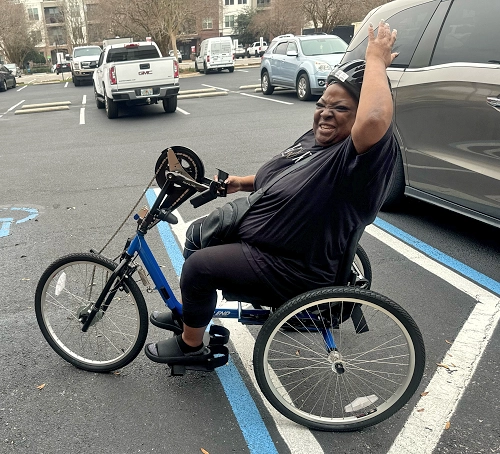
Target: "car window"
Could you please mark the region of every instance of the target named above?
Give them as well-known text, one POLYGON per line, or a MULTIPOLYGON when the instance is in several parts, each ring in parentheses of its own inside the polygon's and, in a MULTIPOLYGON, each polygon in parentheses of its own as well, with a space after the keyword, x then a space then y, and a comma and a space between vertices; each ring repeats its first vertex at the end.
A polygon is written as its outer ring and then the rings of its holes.
POLYGON ((344 53, 347 48, 347 43, 340 38, 327 37, 323 38, 311 39, 301 41, 300 44, 304 55, 309 56, 324 55, 329 54, 344 53))
POLYGON ((500 15, 500 1, 493 2, 486 0, 455 0, 449 11, 439 36, 431 62, 434 65, 455 62, 488 63, 500 63, 500 29, 498 25, 498 19, 500 15))
POLYGON ((74 57, 92 56, 96 56, 100 55, 101 49, 102 48, 96 47, 88 47, 90 48, 86 48, 76 49, 74 51, 74 57))
POLYGON ((281 54, 286 55, 286 51, 288 44, 288 42, 284 41, 286 42, 279 43, 276 47, 274 51, 275 54, 281 54))
POLYGON ((289 51, 296 52, 298 51, 296 43, 293 41, 288 43, 287 52, 289 51))
POLYGON ((107 56, 107 63, 111 62, 130 61, 136 60, 158 58, 160 57, 158 51, 154 46, 150 45, 144 45, 140 46, 126 47, 115 48, 110 50, 107 56))
MULTIPOLYGON (((434 1, 414 6, 398 12, 392 16, 384 19, 389 23, 391 28, 397 30, 397 40, 392 50, 400 53, 391 66, 406 67, 409 63, 421 38, 424 31, 437 7, 439 1, 434 1)), ((367 38, 365 38, 355 49, 349 49, 349 60, 358 59, 364 59, 367 45, 367 38)))

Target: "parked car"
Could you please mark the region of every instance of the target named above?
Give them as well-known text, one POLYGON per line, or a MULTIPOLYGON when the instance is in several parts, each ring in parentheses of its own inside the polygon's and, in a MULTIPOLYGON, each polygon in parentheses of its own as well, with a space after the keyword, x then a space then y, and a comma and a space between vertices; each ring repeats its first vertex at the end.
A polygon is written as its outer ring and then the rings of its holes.
MULTIPOLYGON (((178 49, 177 52, 177 59, 178 63, 182 63, 182 55, 180 51, 178 49)), ((174 57, 174 51, 172 50, 169 51, 169 56, 172 57, 174 57)))
POLYGON ((111 119, 117 118, 119 114, 119 106, 151 105, 161 102, 166 113, 174 113, 177 107, 177 97, 179 90, 179 65, 175 57, 163 57, 155 42, 140 42, 113 44, 106 46, 100 56, 97 68, 93 75, 95 100, 97 108, 106 110, 107 117, 111 119))
POLYGON ((5 67, 10 70, 15 77, 21 77, 22 73, 20 68, 14 63, 8 63, 4 65, 6 66, 5 67))
POLYGON ((246 54, 246 50, 242 44, 238 44, 238 45, 234 50, 234 58, 236 59, 241 58, 245 58, 246 54))
POLYGON ((200 71, 206 74, 210 71, 214 70, 221 71, 226 68, 230 73, 234 72, 234 61, 232 49, 232 39, 227 35, 226 37, 216 37, 208 38, 202 41, 200 47, 200 51, 195 60, 195 70, 200 71))
POLYGON ((5 91, 9 88, 15 88, 16 86, 16 82, 15 75, 4 65, 0 65, 0 91, 5 91))
POLYGON ((260 42, 255 42, 250 46, 247 48, 246 53, 247 57, 258 57, 263 55, 268 48, 267 44, 264 40, 262 46, 260 42))
POLYGON ((377 24, 383 19, 399 32, 394 48, 399 54, 387 71, 394 93, 394 115, 395 131, 401 147, 401 152, 383 209, 396 209, 404 206, 405 196, 411 196, 496 226, 500 228, 500 45, 500 31, 497 20, 500 15, 500 2, 487 0, 395 0, 375 9, 368 14, 351 42, 343 60, 364 58, 366 48, 368 23, 377 24))
POLYGON ((299 100, 305 101, 311 99, 312 95, 320 95, 324 90, 327 78, 334 66, 339 63, 344 55, 347 45, 342 39, 334 35, 303 35, 299 36, 289 35, 284 35, 274 40, 262 57, 260 71, 262 92, 266 95, 272 94, 276 86, 295 89, 299 100))
POLYGON ((70 66, 72 74, 72 80, 75 86, 79 86, 84 81, 92 82, 94 72, 101 53, 101 48, 98 46, 80 46, 74 48, 71 57, 70 66))
POLYGON ((65 72, 71 72, 71 68, 69 60, 68 62, 64 62, 58 63, 57 62, 55 71, 58 75, 65 72))

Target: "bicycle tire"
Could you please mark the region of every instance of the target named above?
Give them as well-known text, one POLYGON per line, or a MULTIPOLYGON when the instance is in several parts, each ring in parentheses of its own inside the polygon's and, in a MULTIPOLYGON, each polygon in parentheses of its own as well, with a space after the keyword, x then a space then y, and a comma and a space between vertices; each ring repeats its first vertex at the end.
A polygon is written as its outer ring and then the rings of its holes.
POLYGON ((370 261, 368 256, 366 252, 362 246, 358 243, 356 250, 355 256, 353 261, 368 282, 361 287, 364 288, 369 289, 371 285, 372 279, 372 270, 370 261))
POLYGON ((261 390, 272 406, 286 417, 297 423, 316 430, 344 432, 358 430, 379 423, 392 415, 408 402, 419 386, 425 368, 425 349, 421 333, 411 316, 402 308, 388 298, 369 290, 353 287, 330 287, 307 292, 292 299, 276 310, 265 323, 259 332, 254 349, 253 362, 257 381, 261 390), (323 327, 336 339, 338 350, 327 352, 321 331, 323 327), (317 322, 298 326, 297 319, 305 314, 312 319, 321 313, 317 322), (354 308, 348 314, 344 309, 351 306, 360 308, 364 319, 355 322, 354 308), (324 320, 329 312, 330 325, 324 320))
POLYGON ((106 311, 99 310, 87 332, 81 332, 82 322, 78 320, 86 314, 87 309, 97 300, 103 287, 117 264, 110 260, 92 253, 80 253, 65 256, 53 262, 42 275, 38 283, 35 296, 35 310, 38 324, 44 337, 56 353, 68 362, 81 369, 93 372, 109 372, 123 367, 130 363, 141 351, 146 339, 148 330, 148 312, 144 298, 137 284, 129 277, 125 278, 106 311))

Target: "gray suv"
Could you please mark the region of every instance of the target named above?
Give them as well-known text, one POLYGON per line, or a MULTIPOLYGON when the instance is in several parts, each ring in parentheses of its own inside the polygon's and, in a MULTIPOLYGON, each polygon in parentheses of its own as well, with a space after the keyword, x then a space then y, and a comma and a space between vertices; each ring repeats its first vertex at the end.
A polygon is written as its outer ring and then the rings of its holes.
POLYGON ((262 57, 260 68, 262 92, 266 95, 272 94, 276 86, 280 87, 289 88, 296 90, 298 99, 304 101, 311 99, 312 95, 321 95, 324 90, 327 78, 333 67, 339 63, 343 56, 348 44, 336 35, 320 35, 306 35, 302 36, 284 35, 275 38, 262 57))
POLYGON ((500 223, 500 29, 497 22, 500 15, 500 0, 395 0, 371 11, 364 20, 358 32, 349 45, 343 61, 364 58, 368 24, 378 24, 382 18, 398 31, 395 49, 399 54, 387 71, 394 91, 396 133, 401 146, 401 154, 383 209, 395 209, 402 205, 405 195, 417 198, 499 227, 500 223))

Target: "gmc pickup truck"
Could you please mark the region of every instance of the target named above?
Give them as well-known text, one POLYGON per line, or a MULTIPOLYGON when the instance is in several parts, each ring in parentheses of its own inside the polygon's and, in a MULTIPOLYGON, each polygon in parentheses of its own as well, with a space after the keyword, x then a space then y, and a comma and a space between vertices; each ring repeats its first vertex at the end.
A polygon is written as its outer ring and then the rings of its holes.
POLYGON ((179 69, 177 60, 173 57, 162 57, 160 50, 154 42, 134 42, 114 44, 105 47, 99 58, 98 64, 93 76, 96 104, 99 109, 105 108, 107 116, 111 119, 118 117, 118 105, 124 105, 155 104, 162 101, 165 112, 170 113, 175 111, 177 107, 177 97, 179 89, 179 69))

